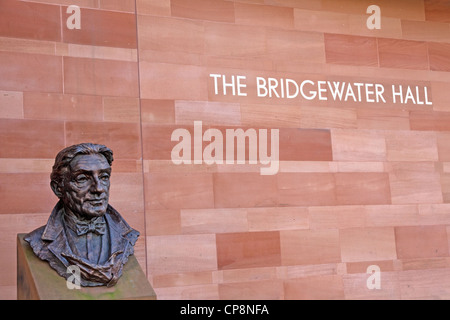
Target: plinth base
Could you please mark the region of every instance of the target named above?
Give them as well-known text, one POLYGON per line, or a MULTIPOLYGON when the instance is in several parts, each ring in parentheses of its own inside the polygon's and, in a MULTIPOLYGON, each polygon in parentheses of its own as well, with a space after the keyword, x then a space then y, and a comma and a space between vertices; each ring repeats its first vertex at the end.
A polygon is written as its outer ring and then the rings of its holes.
POLYGON ((69 289, 67 285, 66 279, 58 275, 56 271, 52 269, 48 263, 39 259, 33 252, 28 243, 24 240, 25 234, 18 234, 17 241, 17 300, 118 300, 122 299, 135 300, 156 300, 156 295, 134 255, 129 256, 129 261, 124 265, 123 273, 117 284, 113 287, 109 288, 105 286, 99 287, 82 287, 79 289, 69 289))

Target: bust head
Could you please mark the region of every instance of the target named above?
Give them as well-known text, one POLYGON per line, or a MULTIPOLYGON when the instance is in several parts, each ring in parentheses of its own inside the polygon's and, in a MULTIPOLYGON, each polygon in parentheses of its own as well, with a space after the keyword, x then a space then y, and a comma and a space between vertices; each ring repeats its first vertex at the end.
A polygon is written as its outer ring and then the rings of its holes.
POLYGON ((56 196, 61 199, 64 205, 65 209, 70 211, 75 215, 83 219, 89 219, 100 216, 105 214, 108 206, 111 170, 111 166, 113 159, 113 154, 111 150, 103 145, 88 143, 77 144, 61 150, 56 157, 52 172, 50 185, 56 196))
POLYGON ((80 286, 114 286, 122 274, 124 264, 128 261, 128 257, 134 253, 134 246, 139 236, 139 232, 129 226, 119 213, 109 203, 109 195, 111 168, 113 160, 113 154, 111 150, 103 145, 88 143, 83 143, 65 148, 57 154, 51 175, 51 187, 56 196, 60 199, 52 211, 46 225, 36 229, 28 234, 24 238, 30 245, 34 252, 41 260, 48 261, 51 267, 56 270, 58 274, 68 280, 71 274, 66 267, 73 266, 79 267, 80 272, 80 286))

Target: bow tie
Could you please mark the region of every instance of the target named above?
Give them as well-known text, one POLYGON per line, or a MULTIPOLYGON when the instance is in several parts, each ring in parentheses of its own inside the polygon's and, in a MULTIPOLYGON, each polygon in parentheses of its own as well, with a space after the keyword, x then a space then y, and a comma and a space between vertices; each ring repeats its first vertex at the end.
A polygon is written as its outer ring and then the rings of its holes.
POLYGON ((93 232, 100 235, 104 234, 106 230, 106 224, 103 217, 98 217, 94 219, 92 219, 89 221, 77 221, 76 224, 76 231, 78 236, 80 236, 86 234, 90 232, 93 232))

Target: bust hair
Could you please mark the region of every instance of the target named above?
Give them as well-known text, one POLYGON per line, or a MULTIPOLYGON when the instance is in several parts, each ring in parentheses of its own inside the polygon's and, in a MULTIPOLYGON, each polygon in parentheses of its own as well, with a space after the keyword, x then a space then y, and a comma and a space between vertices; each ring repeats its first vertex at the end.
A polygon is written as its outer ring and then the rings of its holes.
POLYGON ((50 174, 51 181, 51 185, 62 186, 71 161, 78 155, 93 155, 100 154, 104 156, 110 166, 112 165, 113 159, 113 154, 112 150, 107 147, 103 145, 90 143, 82 143, 80 144, 74 145, 66 148, 60 151, 55 158, 55 162, 53 166, 51 176, 50 174))

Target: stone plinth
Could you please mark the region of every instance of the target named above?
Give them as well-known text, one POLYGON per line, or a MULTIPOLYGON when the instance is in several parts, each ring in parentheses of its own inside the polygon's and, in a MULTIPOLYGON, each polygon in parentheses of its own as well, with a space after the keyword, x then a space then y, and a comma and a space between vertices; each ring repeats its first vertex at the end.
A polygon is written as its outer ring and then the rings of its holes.
POLYGON ((79 289, 69 289, 65 279, 57 274, 50 266, 47 262, 43 261, 36 257, 28 243, 24 239, 25 234, 18 234, 17 241, 17 296, 18 300, 120 300, 124 299, 139 300, 156 300, 156 295, 151 285, 148 281, 135 256, 131 255, 124 267, 122 276, 114 287, 108 288, 106 286, 98 287, 82 287, 79 289))

